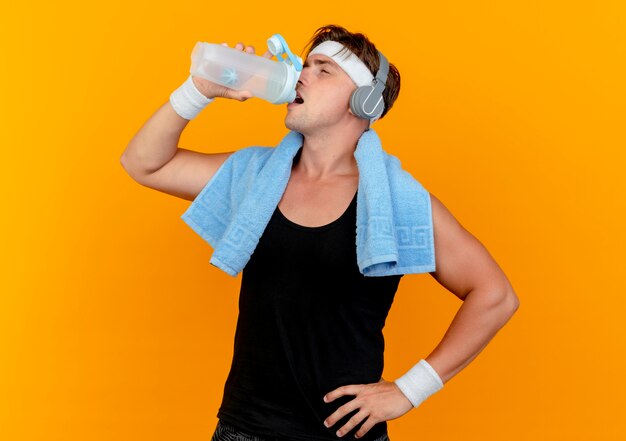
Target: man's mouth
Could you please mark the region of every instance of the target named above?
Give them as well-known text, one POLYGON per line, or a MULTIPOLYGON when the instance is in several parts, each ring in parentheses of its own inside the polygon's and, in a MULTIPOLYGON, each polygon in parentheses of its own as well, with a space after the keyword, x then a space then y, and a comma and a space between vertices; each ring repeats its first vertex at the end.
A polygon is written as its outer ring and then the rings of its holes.
POLYGON ((297 106, 303 103, 304 101, 302 97, 299 92, 296 92, 296 97, 293 102, 287 104, 288 109, 290 107, 292 107, 297 106))

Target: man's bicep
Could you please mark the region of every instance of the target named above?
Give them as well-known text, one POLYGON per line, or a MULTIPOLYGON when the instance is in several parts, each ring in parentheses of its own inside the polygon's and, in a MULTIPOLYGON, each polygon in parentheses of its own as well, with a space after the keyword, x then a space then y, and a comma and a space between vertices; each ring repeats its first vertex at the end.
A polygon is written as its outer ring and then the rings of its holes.
POLYGON ((179 148, 173 158, 159 169, 149 174, 144 175, 139 181, 142 185, 186 200, 193 201, 233 152, 211 153, 206 153, 179 148))
POLYGON ((442 286, 463 300, 470 291, 479 287, 498 291, 508 289, 509 283, 504 273, 481 242, 467 230, 461 224, 441 202, 438 198, 430 194, 432 208, 435 252, 436 271, 430 273, 442 286))

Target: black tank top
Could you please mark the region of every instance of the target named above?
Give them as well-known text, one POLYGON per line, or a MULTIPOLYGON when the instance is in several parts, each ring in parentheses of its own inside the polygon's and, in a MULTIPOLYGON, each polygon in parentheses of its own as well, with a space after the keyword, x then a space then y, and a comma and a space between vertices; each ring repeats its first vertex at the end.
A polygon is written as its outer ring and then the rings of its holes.
MULTIPOLYGON (((359 272, 356 260, 356 193, 348 208, 338 219, 324 226, 314 227, 301 226, 289 220, 276 208, 254 252, 243 271, 239 301, 239 312, 234 342, 234 354, 217 417, 245 432, 278 440, 305 441, 352 439, 362 423, 340 438, 335 434, 359 409, 353 410, 329 429, 322 422, 342 405, 352 400, 355 396, 344 396, 325 404, 322 396, 343 385, 374 383, 381 379, 384 365, 384 339, 382 331, 402 275, 379 277, 365 277, 359 272)), ((379 422, 360 440, 371 441, 387 433, 387 422, 379 422)))

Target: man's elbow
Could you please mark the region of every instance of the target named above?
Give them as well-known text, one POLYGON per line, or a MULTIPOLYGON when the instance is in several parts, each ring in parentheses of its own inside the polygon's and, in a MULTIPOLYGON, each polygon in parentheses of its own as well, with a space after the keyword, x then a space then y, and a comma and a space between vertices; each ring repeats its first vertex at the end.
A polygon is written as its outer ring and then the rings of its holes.
POLYGON ((133 164, 125 153, 120 156, 120 163, 128 175, 135 181, 143 185, 141 179, 143 175, 136 166, 133 166, 133 164))
POLYGON ((491 307, 495 317, 499 324, 498 327, 503 327, 512 317, 519 308, 520 302, 516 293, 512 290, 507 290, 502 293, 502 292, 497 296, 492 297, 491 307))
POLYGON ((519 308, 520 304, 519 298, 513 289, 509 289, 503 297, 502 304, 504 308, 508 311, 511 317, 519 308))
POLYGON ((509 287, 497 290, 485 291, 485 297, 488 307, 495 311, 502 317, 502 320, 508 321, 519 308, 520 304, 519 298, 513 289, 509 287))
POLYGON ((124 169, 124 170, 128 171, 127 166, 127 159, 124 152, 120 157, 120 159, 119 160, 121 165, 124 169))

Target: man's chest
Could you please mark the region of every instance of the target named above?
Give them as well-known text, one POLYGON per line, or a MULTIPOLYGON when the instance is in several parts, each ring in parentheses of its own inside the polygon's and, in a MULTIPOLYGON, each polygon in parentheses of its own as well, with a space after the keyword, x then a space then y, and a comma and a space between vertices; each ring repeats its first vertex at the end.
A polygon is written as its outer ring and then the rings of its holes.
POLYGON ((320 182, 306 181, 293 176, 289 181, 278 205, 280 212, 291 221, 299 225, 310 227, 319 227, 335 221, 345 213, 354 197, 358 186, 358 176, 354 178, 337 179, 327 182, 320 182))

